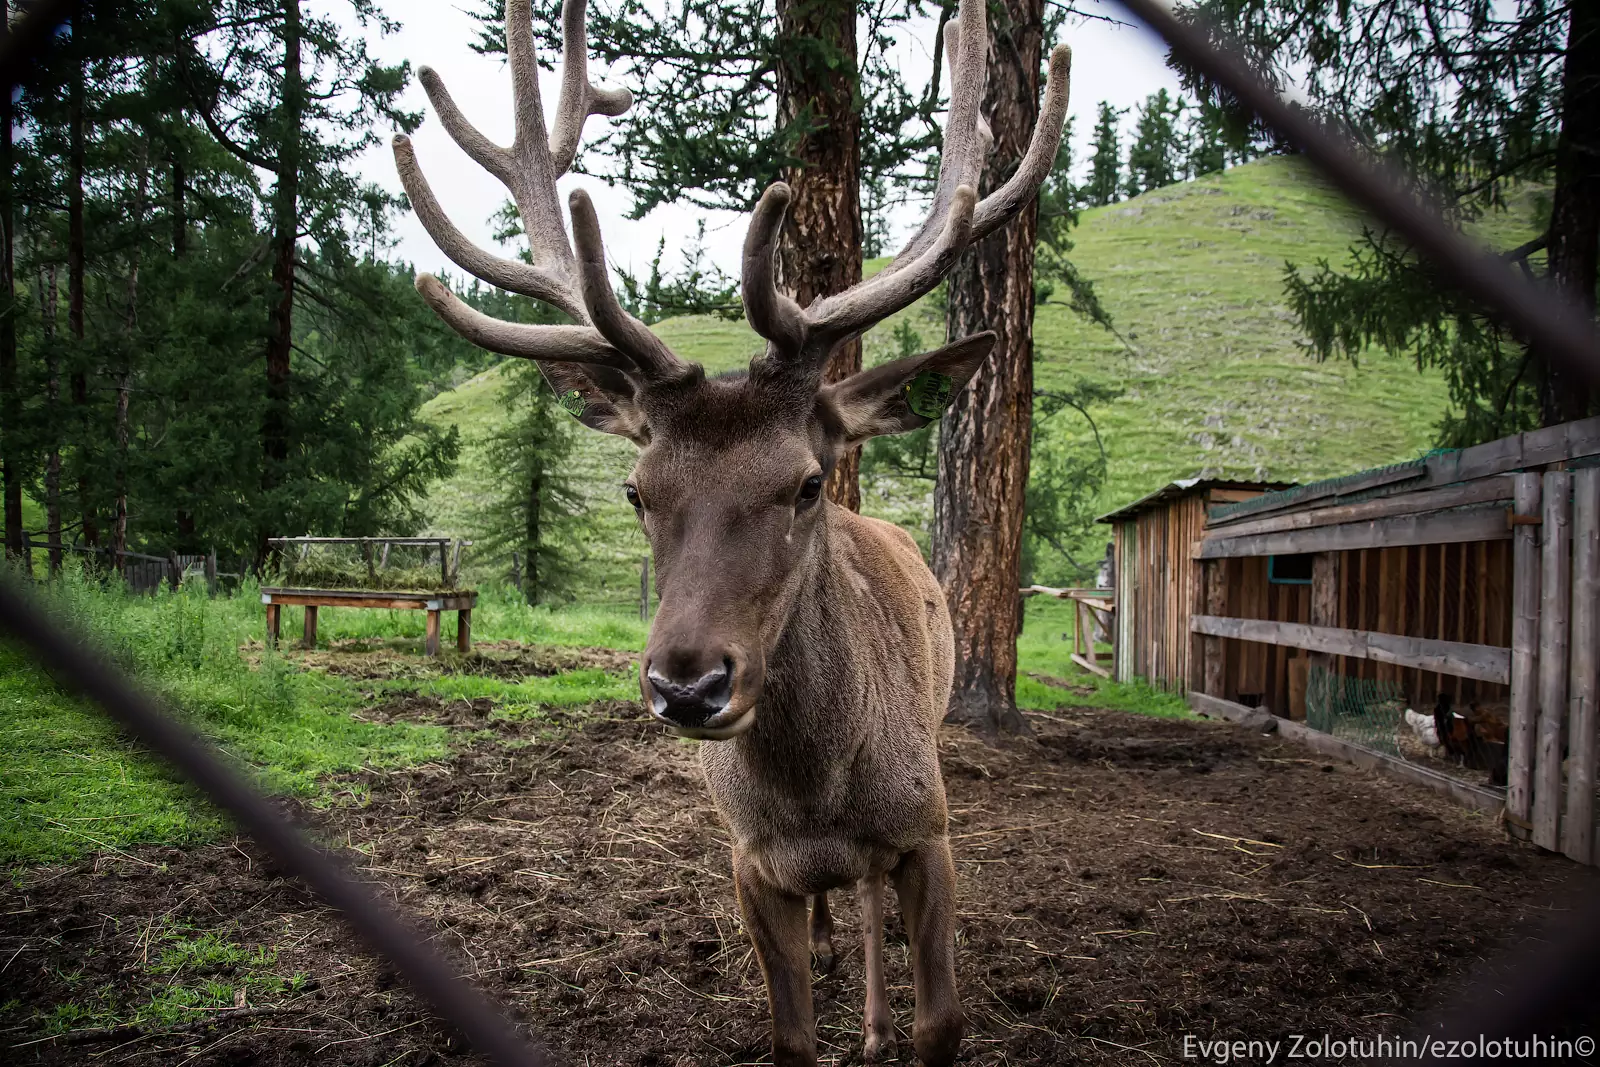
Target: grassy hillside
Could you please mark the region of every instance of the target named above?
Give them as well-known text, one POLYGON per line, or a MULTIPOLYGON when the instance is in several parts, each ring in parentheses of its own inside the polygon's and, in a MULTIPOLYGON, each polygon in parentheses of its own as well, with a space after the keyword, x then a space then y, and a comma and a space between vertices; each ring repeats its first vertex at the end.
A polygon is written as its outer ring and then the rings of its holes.
MULTIPOLYGON (((1342 265, 1360 221, 1296 159, 1271 158, 1082 214, 1074 256, 1135 351, 1056 303, 1037 309, 1036 378, 1039 388, 1065 387, 1083 379, 1116 384, 1125 394, 1096 414, 1110 457, 1110 476, 1101 501, 1107 509, 1171 480, 1201 472, 1289 480, 1313 479, 1413 457, 1428 448, 1447 400, 1440 377, 1379 354, 1360 363, 1317 363, 1300 350, 1298 332, 1281 294, 1285 262, 1310 267, 1321 257, 1342 265)), ((586 549, 597 592, 609 599, 636 595, 637 561, 646 550, 618 488, 631 463, 631 444, 582 431, 581 471, 595 507, 598 534, 586 549)), ((475 509, 495 477, 481 462, 481 439, 501 419, 499 371, 492 370, 433 400, 423 412, 431 422, 460 425, 468 445, 460 473, 435 491, 431 524, 440 532, 471 533, 475 509)), ((686 317, 661 323, 655 329, 681 355, 719 371, 741 366, 761 345, 745 324, 686 317)), ((917 529, 925 528, 931 505, 927 486, 881 483, 865 486, 866 510, 917 529)), ((905 312, 930 348, 943 337, 942 316, 926 302, 905 312)), ((1489 220, 1495 244, 1512 244, 1523 238, 1527 211, 1489 220)), ((893 319, 867 336, 867 363, 887 358, 893 319)), ((1089 440, 1083 420, 1069 411, 1053 417, 1050 432, 1089 440)))

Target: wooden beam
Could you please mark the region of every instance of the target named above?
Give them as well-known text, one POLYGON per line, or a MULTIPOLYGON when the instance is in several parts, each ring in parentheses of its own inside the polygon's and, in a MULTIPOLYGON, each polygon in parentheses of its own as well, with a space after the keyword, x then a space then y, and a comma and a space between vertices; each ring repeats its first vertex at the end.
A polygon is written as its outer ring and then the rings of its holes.
MULTIPOLYGON (((1363 769, 1432 790, 1469 809, 1489 813, 1500 812, 1505 801, 1497 791, 1468 783, 1442 773, 1321 732, 1300 723, 1280 719, 1275 723, 1279 736, 1304 745, 1322 755, 1343 760, 1363 769)), ((1199 714, 1248 724, 1260 722, 1261 712, 1232 702, 1192 692, 1187 696, 1191 708, 1199 714)))
POLYGON ((1253 499, 1262 500, 1261 504, 1219 520, 1210 520, 1211 525, 1221 525, 1303 506, 1311 502, 1364 492, 1383 486, 1414 481, 1425 478, 1428 472, 1425 465, 1392 468, 1374 471, 1346 482, 1331 483, 1316 487, 1304 487, 1264 494, 1253 499))
POLYGON ((1594 863, 1594 793, 1597 752, 1597 701, 1600 697, 1600 579, 1600 467, 1574 472, 1572 609, 1571 614, 1571 669, 1569 682, 1567 799, 1563 835, 1563 853, 1579 863, 1594 863))
MULTIPOLYGON (((1531 815, 1534 742, 1538 710, 1538 641, 1540 588, 1538 527, 1524 522, 1513 527, 1513 614, 1511 640, 1512 661, 1508 761, 1507 813, 1513 834, 1523 837, 1531 815)), ((1542 479, 1537 473, 1515 475, 1514 515, 1518 518, 1532 518, 1541 514, 1542 479)))
POLYGON ((1074 651, 1070 657, 1072 662, 1098 676, 1109 679, 1111 674, 1103 667, 1074 651))
POLYGON ((1475 482, 1432 490, 1407 492, 1358 503, 1291 512, 1249 521, 1232 523, 1207 532, 1209 537, 1230 538, 1342 524, 1403 515, 1423 513, 1476 504, 1511 500, 1513 493, 1512 476, 1505 475, 1483 479, 1475 482))
POLYGON ((1370 521, 1234 538, 1209 538, 1202 542, 1200 557, 1205 559, 1342 551, 1361 549, 1509 539, 1511 528, 1506 509, 1498 507, 1477 507, 1463 510, 1394 517, 1370 521))
POLYGON ((1541 547, 1539 703, 1533 770, 1532 840, 1549 851, 1560 849, 1559 826, 1563 797, 1562 782, 1562 736, 1566 715, 1568 685, 1569 617, 1571 569, 1570 538, 1572 475, 1566 471, 1544 473, 1541 547))
POLYGON ((1195 632, 1355 658, 1505 684, 1510 677, 1510 651, 1504 648, 1348 629, 1254 619, 1208 616, 1197 616, 1190 622, 1195 632))

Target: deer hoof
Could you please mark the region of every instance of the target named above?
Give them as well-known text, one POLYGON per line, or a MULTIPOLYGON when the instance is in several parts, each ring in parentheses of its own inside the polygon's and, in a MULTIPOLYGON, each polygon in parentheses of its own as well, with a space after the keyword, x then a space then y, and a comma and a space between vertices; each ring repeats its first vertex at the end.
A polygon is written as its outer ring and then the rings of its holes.
POLYGON ((896 1051, 895 1035, 891 1024, 881 1028, 869 1025, 864 1036, 863 1061, 870 1064, 882 1063, 893 1059, 896 1051))
POLYGON ((836 967, 837 960, 830 941, 820 941, 812 944, 812 964, 814 972, 820 976, 831 975, 836 967))

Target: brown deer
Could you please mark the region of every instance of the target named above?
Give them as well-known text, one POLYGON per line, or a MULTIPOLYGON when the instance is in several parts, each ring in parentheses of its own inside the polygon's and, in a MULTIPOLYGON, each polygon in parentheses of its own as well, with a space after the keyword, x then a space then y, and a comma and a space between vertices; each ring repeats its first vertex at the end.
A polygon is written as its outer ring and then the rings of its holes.
POLYGON ((954 971, 955 877, 935 738, 950 692, 954 651, 947 607, 913 540, 899 528, 834 506, 820 492, 840 453, 873 436, 925 427, 972 377, 994 344, 986 333, 823 385, 822 373, 831 349, 931 291, 969 244, 996 230, 1031 201, 1054 160, 1067 105, 1069 51, 1053 52, 1041 118, 1016 173, 980 202, 975 193, 990 135, 979 113, 988 44, 984 0, 962 0, 944 41, 952 86, 937 186, 929 217, 894 262, 868 281, 802 309, 776 287, 773 254, 791 192, 782 182, 769 187, 754 209, 745 246, 741 292, 748 321, 768 345, 746 372, 707 379, 622 308, 612 290, 594 208, 582 190, 569 196, 573 246, 564 233, 555 180, 571 165, 587 115, 624 113, 632 97, 591 86, 586 71, 585 0, 565 0, 562 87, 551 133, 544 125, 528 0, 508 0, 506 25, 516 131, 510 148, 496 146, 470 125, 428 67, 419 74, 438 116, 459 147, 509 187, 531 245, 531 263, 502 258, 471 245, 444 215, 403 135, 393 145, 410 203, 451 260, 486 282, 548 303, 572 318, 572 326, 500 322, 472 310, 429 274, 416 279, 423 298, 455 330, 487 350, 535 360, 569 412, 589 427, 632 439, 640 452, 624 488, 652 545, 661 602, 641 663, 641 691, 653 715, 679 734, 699 739, 706 782, 735 842, 732 862, 738 901, 766 979, 777 1065, 816 1064, 810 957, 826 969, 833 958, 826 892, 854 883, 861 903, 866 967, 864 1055, 873 1062, 891 1053, 896 1038, 883 983, 882 922, 885 878, 896 886, 911 944, 915 992, 914 1047, 924 1063, 941 1067, 954 1061, 964 1028, 954 971))

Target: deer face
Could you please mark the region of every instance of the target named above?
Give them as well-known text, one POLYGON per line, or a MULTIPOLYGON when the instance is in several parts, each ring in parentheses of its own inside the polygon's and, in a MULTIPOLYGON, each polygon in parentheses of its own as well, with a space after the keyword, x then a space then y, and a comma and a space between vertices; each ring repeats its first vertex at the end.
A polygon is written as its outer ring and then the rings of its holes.
POLYGON ((984 334, 935 353, 905 359, 813 391, 808 398, 792 379, 757 372, 704 381, 697 376, 641 394, 629 419, 642 448, 624 489, 651 543, 661 603, 641 665, 641 690, 652 715, 681 734, 714 741, 733 737, 753 726, 765 676, 766 661, 788 625, 802 587, 812 573, 829 507, 823 486, 842 452, 875 434, 899 432, 927 424, 958 384, 964 385, 991 348, 993 336, 984 334))

